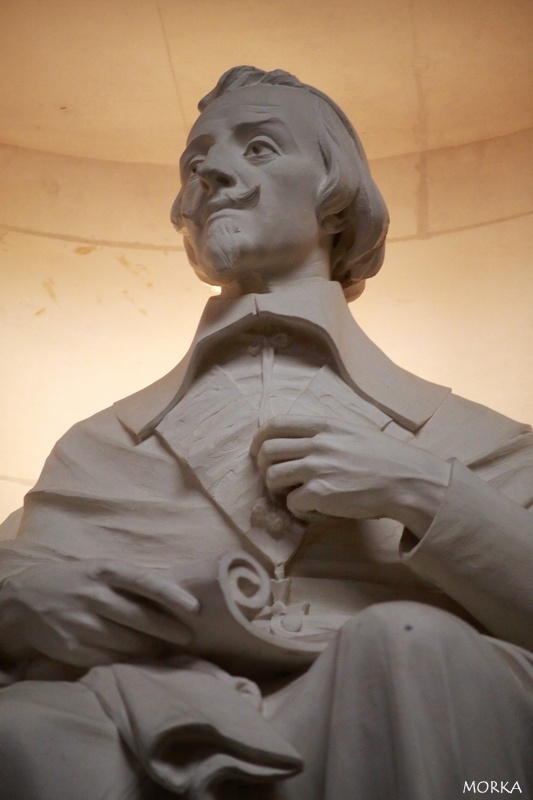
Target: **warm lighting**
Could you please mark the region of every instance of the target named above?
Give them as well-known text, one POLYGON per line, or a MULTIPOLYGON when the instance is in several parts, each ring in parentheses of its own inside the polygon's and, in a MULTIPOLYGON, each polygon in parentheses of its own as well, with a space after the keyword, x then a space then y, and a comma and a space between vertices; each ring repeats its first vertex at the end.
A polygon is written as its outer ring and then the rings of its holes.
POLYGON ((183 3, 117 0, 92 4, 71 0, 69 7, 83 12, 53 16, 45 2, 2 3, 0 103, 0 270, 2 290, 0 361, 4 366, 0 404, 0 519, 18 506, 56 440, 72 424, 165 375, 186 353, 206 302, 221 287, 207 287, 192 273, 180 238, 169 223, 169 207, 179 185, 177 163, 200 98, 231 65, 251 63, 267 69, 285 68, 326 92, 338 102, 361 134, 375 178, 390 209, 391 225, 385 265, 352 308, 364 330, 393 360, 421 377, 454 387, 455 391, 526 422, 533 420, 531 189, 531 140, 529 0, 500 3, 469 0, 447 25, 436 4, 379 0, 370 14, 368 0, 332 4, 311 0, 300 14, 300 3, 272 0, 260 26, 256 11, 244 13, 239 3, 189 5, 184 23, 183 3))

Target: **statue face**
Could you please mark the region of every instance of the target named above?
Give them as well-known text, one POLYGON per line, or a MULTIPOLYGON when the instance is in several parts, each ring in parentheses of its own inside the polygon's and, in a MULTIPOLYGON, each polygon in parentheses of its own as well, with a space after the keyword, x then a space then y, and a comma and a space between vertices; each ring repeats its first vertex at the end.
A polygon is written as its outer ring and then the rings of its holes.
MULTIPOLYGON (((184 229, 187 249, 194 268, 202 279, 221 286, 236 284, 241 291, 267 291, 278 283, 317 275, 329 277, 329 239, 322 231, 316 216, 316 200, 319 188, 326 178, 326 171, 319 149, 315 127, 316 105, 305 91, 285 87, 253 86, 230 92, 209 105, 193 126, 181 162, 181 224, 184 229)), ((179 223, 173 209, 173 222, 179 223)))

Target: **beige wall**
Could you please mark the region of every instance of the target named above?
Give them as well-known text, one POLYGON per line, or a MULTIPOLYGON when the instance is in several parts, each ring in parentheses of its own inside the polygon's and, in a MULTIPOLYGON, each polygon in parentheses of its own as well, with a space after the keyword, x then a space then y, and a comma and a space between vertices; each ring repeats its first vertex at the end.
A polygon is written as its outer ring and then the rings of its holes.
MULTIPOLYGON (((298 3, 279 4, 288 16, 282 26, 275 14, 266 28, 257 23, 253 45, 251 17, 242 31, 213 16, 215 5, 205 0, 186 14, 188 40, 179 40, 184 5, 165 0, 160 5, 173 64, 174 81, 161 50, 164 44, 153 0, 125 4, 134 12, 126 26, 118 8, 124 0, 99 1, 83 16, 72 13, 79 0, 62 0, 64 15, 45 14, 48 1, 21 0, 0 10, 18 36, 31 29, 48 36, 25 50, 3 21, 3 57, 22 66, 18 91, 9 77, 0 114, 0 303, 2 386, 0 401, 0 518, 17 507, 37 476, 53 443, 71 424, 159 377, 173 366, 186 349, 209 291, 191 275, 179 239, 168 223, 168 209, 178 186, 176 166, 168 164, 175 139, 195 115, 190 100, 208 90, 220 71, 234 63, 254 61, 267 67, 285 66, 330 92, 348 109, 369 148, 373 171, 390 207, 392 223, 386 264, 352 310, 369 335, 402 366, 516 418, 533 421, 533 279, 531 154, 533 117, 525 101, 527 20, 531 5, 525 0, 453 2, 444 7, 435 0, 380 0, 375 4, 334 1, 335 16, 312 2, 306 21, 306 47, 294 47, 298 3), (76 46, 52 29, 58 20, 73 27, 87 25, 76 46), (178 114, 165 125, 176 87, 187 97, 178 114), (219 43, 209 49, 220 28, 231 41, 231 62, 219 43), (112 53, 111 26, 123 36, 124 54, 112 53), (109 52, 94 52, 90 38, 105 35, 109 52), (130 47, 141 33, 150 40, 147 51, 130 47), (210 7, 209 28, 191 18, 210 7), (351 25, 331 26, 350 7, 351 25), (80 62, 70 75, 65 72, 80 51, 80 62), (134 68, 125 69, 125 57, 130 57, 134 68)), ((264 4, 251 3, 258 21, 264 4)))

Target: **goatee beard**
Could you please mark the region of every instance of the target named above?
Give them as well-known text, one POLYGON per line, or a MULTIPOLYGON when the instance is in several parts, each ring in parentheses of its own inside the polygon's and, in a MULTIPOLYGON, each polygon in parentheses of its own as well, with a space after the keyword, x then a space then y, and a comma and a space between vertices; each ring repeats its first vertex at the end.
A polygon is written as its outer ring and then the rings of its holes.
POLYGON ((205 246, 208 256, 216 273, 222 276, 233 268, 237 260, 239 253, 238 239, 239 227, 233 219, 224 219, 216 220, 209 226, 205 246))

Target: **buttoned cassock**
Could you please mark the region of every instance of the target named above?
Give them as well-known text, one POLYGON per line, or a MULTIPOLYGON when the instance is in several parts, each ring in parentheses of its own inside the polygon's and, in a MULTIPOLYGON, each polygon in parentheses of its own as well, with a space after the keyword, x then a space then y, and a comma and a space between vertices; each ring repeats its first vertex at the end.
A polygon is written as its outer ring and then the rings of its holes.
MULTIPOLYGON (((424 609, 440 606, 496 638, 489 640, 459 622, 464 653, 491 653, 493 679, 513 681, 518 668, 524 682, 531 681, 531 665, 523 648, 533 648, 533 514, 533 436, 529 428, 400 370, 373 345, 353 321, 338 284, 313 278, 278 293, 210 299, 192 345, 182 362, 164 379, 72 428, 54 449, 35 488, 28 494, 18 540, 4 544, 0 575, 5 577, 47 559, 118 557, 150 568, 216 556, 237 548, 247 549, 278 577, 290 578, 290 603, 310 603, 310 612, 324 620, 353 615, 354 620, 306 675, 283 692, 288 705, 313 683, 333 685, 333 663, 335 648, 342 650, 348 633, 373 616, 377 640, 382 641, 382 616, 388 612, 387 637, 398 647, 401 639, 390 635, 389 626, 426 627, 424 609), (263 524, 254 509, 265 494, 254 463, 248 453, 251 436, 266 413, 323 415, 370 425, 452 461, 452 479, 443 505, 422 542, 415 542, 394 522, 321 519, 305 527, 290 519, 287 525, 263 524), (249 389, 246 343, 267 332, 275 337, 281 332, 294 344, 282 350, 267 342, 271 383, 267 393, 249 389), (294 383, 291 393, 284 382, 291 365, 294 383), (375 606, 389 599, 400 603, 375 606)), ((312 720, 303 712, 285 716, 275 694, 265 701, 265 714, 304 755, 304 774, 278 785, 279 797, 343 797, 339 792, 367 792, 377 765, 366 755, 366 775, 338 780, 354 770, 323 762, 324 742, 309 744, 295 718, 323 727, 324 708, 312 720), (319 789, 308 762, 313 759, 325 777, 319 789)), ((382 770, 382 787, 375 784, 372 797, 386 797, 395 779, 397 798, 431 797, 431 777, 420 777, 421 754, 405 753, 402 770, 382 770)), ((531 731, 531 707, 520 698, 508 720, 509 727, 531 731)), ((414 701, 411 688, 398 706, 406 718, 411 704, 421 720, 427 703, 414 701)), ((435 611, 432 623, 446 641, 450 617, 435 611)), ((483 763, 494 763, 494 746, 487 744, 483 763)), ((511 761, 515 771, 522 768, 517 743, 511 761)), ((498 775, 514 782, 507 760, 498 775)), ((359 675, 356 702, 361 706, 364 677, 359 675)), ((265 362, 254 384, 265 384, 265 362)), ((351 741, 362 759, 360 741, 351 741)), ((453 782, 449 790, 451 798, 459 791, 453 782)), ((486 778, 465 773, 465 780, 486 778)), ((387 743, 397 747, 397 733, 387 743)))

